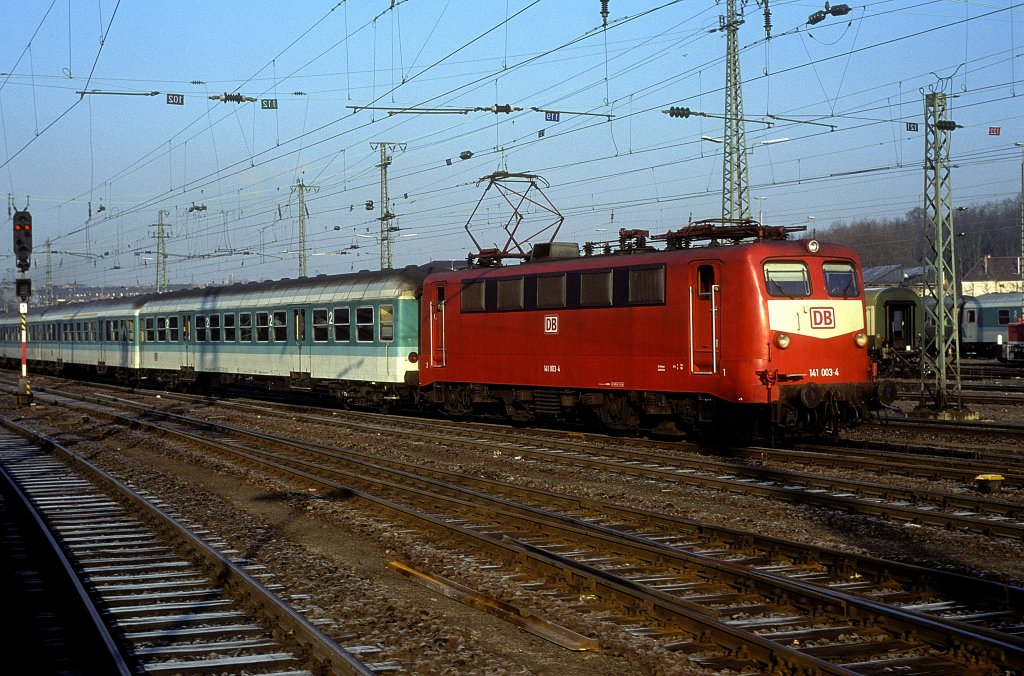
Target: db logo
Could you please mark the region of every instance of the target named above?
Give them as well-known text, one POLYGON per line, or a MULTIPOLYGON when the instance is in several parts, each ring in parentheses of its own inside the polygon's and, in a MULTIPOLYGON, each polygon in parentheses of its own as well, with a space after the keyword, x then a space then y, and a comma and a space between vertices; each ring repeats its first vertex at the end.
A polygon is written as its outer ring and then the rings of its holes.
POLYGON ((835 312, 833 308, 810 308, 811 328, 818 329, 830 329, 835 328, 835 312))
POLYGON ((549 334, 556 334, 560 331, 558 326, 559 318, 557 315, 549 315, 544 317, 544 333, 549 334))

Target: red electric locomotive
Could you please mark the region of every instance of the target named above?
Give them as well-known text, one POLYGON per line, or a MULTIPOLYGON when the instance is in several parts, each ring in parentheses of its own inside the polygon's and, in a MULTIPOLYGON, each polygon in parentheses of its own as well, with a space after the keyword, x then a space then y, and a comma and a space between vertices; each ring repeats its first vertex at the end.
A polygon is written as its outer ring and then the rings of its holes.
POLYGON ((421 312, 420 386, 426 400, 453 416, 496 411, 514 420, 596 420, 611 428, 641 428, 664 432, 709 428, 712 433, 767 438, 778 432, 819 434, 849 426, 894 397, 894 387, 876 382, 867 352, 859 256, 849 248, 810 241, 789 241, 787 228, 697 225, 650 239, 667 242, 661 251, 647 245, 646 231, 622 231, 620 251, 581 256, 576 244, 540 243, 523 264, 504 266, 499 262, 429 275, 424 282, 421 312), (753 242, 689 248, 696 237, 718 243, 752 236, 753 242))

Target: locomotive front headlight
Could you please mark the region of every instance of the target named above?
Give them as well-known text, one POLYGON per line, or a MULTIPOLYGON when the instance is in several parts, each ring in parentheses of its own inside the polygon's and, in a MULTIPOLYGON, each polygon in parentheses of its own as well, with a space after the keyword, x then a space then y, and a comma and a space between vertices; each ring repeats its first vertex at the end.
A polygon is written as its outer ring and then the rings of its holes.
POLYGON ((789 335, 785 333, 778 333, 775 337, 775 345, 780 349, 786 349, 790 346, 791 339, 789 335))
POLYGON ((860 348, 864 348, 868 342, 868 338, 866 334, 862 332, 860 332, 855 335, 854 340, 856 346, 860 348))

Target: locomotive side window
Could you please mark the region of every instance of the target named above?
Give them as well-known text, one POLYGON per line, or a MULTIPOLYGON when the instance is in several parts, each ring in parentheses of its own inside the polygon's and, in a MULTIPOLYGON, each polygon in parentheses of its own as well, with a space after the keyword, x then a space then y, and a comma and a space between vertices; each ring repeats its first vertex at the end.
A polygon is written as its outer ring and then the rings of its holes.
POLYGON ((563 274, 556 276, 546 276, 538 277, 536 281, 536 304, 538 308, 564 308, 566 305, 566 276, 563 274))
POLYGON ((580 274, 580 306, 610 306, 612 302, 612 273, 610 270, 601 272, 584 272, 580 274))
POLYGON ((356 309, 356 336, 357 342, 372 342, 374 331, 374 311, 373 307, 361 307, 356 309))
POLYGON ((523 309, 524 293, 524 279, 521 277, 509 279, 499 279, 497 282, 497 309, 502 310, 512 310, 523 309))
POLYGON ((268 312, 256 312, 256 338, 257 342, 269 342, 270 336, 270 316, 268 312))
POLYGON ((656 304, 665 302, 665 272, 664 267, 651 268, 629 269, 629 276, 628 303, 633 304, 656 304))
POLYGON ((485 310, 485 283, 482 279, 478 281, 464 282, 461 289, 461 312, 479 312, 485 310))
POLYGON ((350 309, 346 307, 335 307, 334 312, 333 324, 334 326, 334 338, 335 342, 350 342, 351 338, 351 324, 350 309))
POLYGON ((379 306, 379 337, 381 341, 390 341, 394 340, 394 306, 389 304, 379 306))
POLYGON ((287 313, 284 311, 273 311, 273 338, 274 342, 287 342, 287 313))
POLYGON ((776 262, 764 263, 764 272, 768 295, 775 297, 785 297, 792 298, 809 296, 811 291, 808 271, 806 265, 800 262, 776 262))
POLYGON ((709 265, 700 265, 697 272, 698 290, 698 299, 707 300, 711 298, 713 288, 715 285, 715 271, 713 266, 709 265))
POLYGON ((239 313, 239 329, 240 341, 244 343, 252 342, 253 335, 252 328, 252 313, 249 312, 239 313))
POLYGON ((319 343, 327 343, 329 335, 329 314, 327 308, 315 308, 312 315, 313 335, 313 341, 319 343))
POLYGON ((859 295, 859 289, 855 270, 850 263, 824 263, 823 268, 827 293, 832 297, 851 298, 859 295))
POLYGON ((222 333, 224 342, 233 343, 236 341, 236 315, 233 313, 227 313, 223 315, 222 327, 223 329, 222 333))

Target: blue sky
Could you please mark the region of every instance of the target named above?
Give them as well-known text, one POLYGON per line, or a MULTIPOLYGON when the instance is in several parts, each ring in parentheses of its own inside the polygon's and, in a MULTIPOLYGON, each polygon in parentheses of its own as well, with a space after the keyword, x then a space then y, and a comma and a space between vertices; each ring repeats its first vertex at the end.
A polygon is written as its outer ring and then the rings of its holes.
MULTIPOLYGON (((396 222, 394 266, 463 257, 474 247, 465 225, 482 246, 501 245, 511 208, 482 178, 500 170, 541 176, 528 196, 548 201, 564 215, 559 241, 612 240, 620 226, 660 232, 721 213, 722 145, 701 138, 722 138, 725 37, 717 28, 725 7, 710 0, 609 2, 608 28, 603 29, 599 2, 571 0, 431 0, 324 2, 10 2, 3 4, 6 49, 0 65, 0 181, 16 208, 30 207, 36 226, 32 278, 43 284, 49 239, 53 283, 152 285, 157 215, 164 212, 171 283, 215 283, 298 275, 298 180, 306 184, 308 274, 379 268, 379 141, 401 143, 390 153, 389 190, 396 222), (512 113, 394 114, 365 107, 472 109, 497 104, 523 108, 512 113), (719 117, 671 118, 660 111, 679 105, 719 117), (240 104, 210 99, 226 91, 258 99, 240 104), (564 111, 556 123, 535 108, 564 111), (277 99, 277 110, 263 110, 260 99, 277 99), (168 105, 168 94, 180 94, 185 105, 168 105)), ((957 205, 1015 198, 1020 190, 1021 149, 1013 144, 1024 139, 1024 3, 943 1, 850 3, 851 13, 808 26, 806 21, 824 3, 771 1, 772 39, 765 41, 763 9, 749 1, 739 35, 752 211, 771 224, 808 226, 825 240, 831 223, 900 216, 923 203, 924 92, 946 91, 952 119, 962 126, 952 134, 953 194, 957 205)), ((554 218, 538 207, 530 208, 521 232, 543 230, 554 218)))

